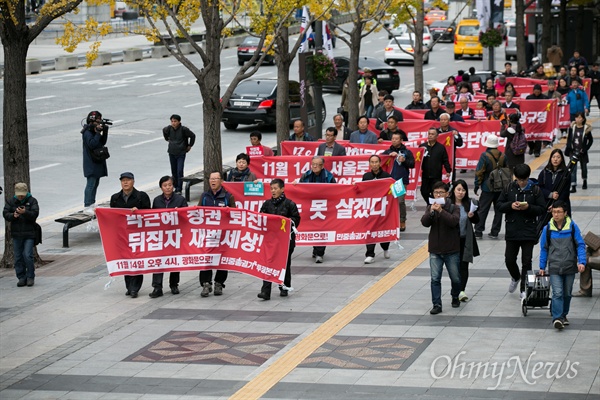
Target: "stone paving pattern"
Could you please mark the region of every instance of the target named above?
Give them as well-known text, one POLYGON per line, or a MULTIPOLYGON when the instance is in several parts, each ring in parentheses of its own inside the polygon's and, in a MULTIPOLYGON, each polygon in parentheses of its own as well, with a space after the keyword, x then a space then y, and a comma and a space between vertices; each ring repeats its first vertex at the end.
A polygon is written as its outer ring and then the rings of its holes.
MULTIPOLYGON (((123 280, 107 278, 98 232, 88 232, 85 225, 72 230, 69 249, 62 249, 62 226, 51 221, 42 221, 45 242, 38 248, 43 259, 53 261, 38 270, 35 287, 17 288, 13 270, 0 270, 0 399, 227 399, 365 290, 374 290, 389 271, 426 243, 427 230, 418 223, 424 207, 418 202, 408 215, 407 231, 399 243, 391 246, 392 259, 386 261, 378 247, 374 265, 363 265, 365 247, 327 247, 324 264, 314 264, 309 247, 296 248, 292 265, 294 290, 287 299, 276 296, 266 303, 255 298, 260 288, 259 280, 232 272, 222 297, 201 298, 197 273, 182 272, 181 294, 149 299, 151 277, 147 275, 138 299, 126 298, 123 280)), ((426 260, 265 393, 264 399, 535 399, 600 399, 600 290, 594 289, 592 298, 573 298, 570 316, 571 325, 561 332, 552 328, 548 309, 532 310, 523 318, 517 293, 507 294, 509 276, 504 265, 503 230, 499 240, 479 239, 481 254, 471 267, 467 291, 470 301, 451 309, 447 274, 442 278, 444 313, 430 316, 429 264, 426 260), (443 363, 445 357, 463 363, 487 363, 507 366, 500 378, 454 370, 443 363), (567 365, 577 363, 575 377, 532 377, 531 367, 538 362, 551 363, 564 371, 567 365), (515 371, 516 357, 523 363, 527 375, 515 371)), ((584 232, 600 228, 600 150, 592 148, 588 191, 579 190, 571 197, 574 218, 584 232)), ((473 172, 459 176, 472 183, 473 172)), ((540 253, 534 250, 534 266, 540 253)))

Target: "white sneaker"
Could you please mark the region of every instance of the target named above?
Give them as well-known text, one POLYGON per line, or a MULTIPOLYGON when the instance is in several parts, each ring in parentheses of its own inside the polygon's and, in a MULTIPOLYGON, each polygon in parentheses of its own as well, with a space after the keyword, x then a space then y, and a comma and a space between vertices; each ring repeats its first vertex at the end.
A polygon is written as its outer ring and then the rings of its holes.
POLYGON ((513 293, 516 289, 519 282, 518 280, 516 281, 511 278, 511 282, 508 289, 509 293, 513 293))
POLYGON ((468 297, 464 291, 461 291, 459 294, 458 298, 460 302, 461 301, 464 302, 468 300, 468 297))
POLYGON ((526 292, 521 292, 520 295, 520 299, 522 300, 526 298, 526 292))
POLYGON ((383 254, 385 259, 390 259, 391 255, 390 257, 390 251, 388 250, 384 250, 383 254))
POLYGON ((374 261, 374 257, 366 257, 364 261, 365 264, 372 264, 374 261))
POLYGON ((318 263, 323 263, 323 257, 320 256, 316 256, 315 258, 315 262, 318 263))

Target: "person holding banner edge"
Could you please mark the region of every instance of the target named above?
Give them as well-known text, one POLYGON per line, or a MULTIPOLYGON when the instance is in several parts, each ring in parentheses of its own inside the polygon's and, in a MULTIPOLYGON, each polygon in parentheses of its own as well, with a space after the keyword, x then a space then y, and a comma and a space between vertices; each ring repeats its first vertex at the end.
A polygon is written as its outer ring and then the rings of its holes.
MULTIPOLYGON (((163 193, 153 198, 152 209, 163 209, 184 207, 188 206, 187 202, 183 196, 174 192, 174 182, 172 176, 163 176, 159 181, 159 187, 163 193)), ((154 273, 152 279, 153 292, 149 294, 149 298, 155 298, 163 296, 163 283, 164 273, 154 273)), ((178 287, 180 280, 180 272, 175 271, 169 273, 169 284, 172 295, 176 295, 180 293, 178 287)))
MULTIPOLYGON (((144 191, 138 191, 134 186, 135 182, 133 173, 129 172, 124 172, 120 175, 120 179, 122 190, 112 195, 110 201, 110 208, 127 208, 134 212, 139 209, 151 209, 150 197, 144 191)), ((134 298, 138 297, 138 293, 143 283, 143 274, 137 275, 125 275, 124 279, 127 291, 125 295, 134 298)))
MULTIPOLYGON (((402 179, 405 187, 409 184, 410 169, 414 168, 415 164, 414 156, 410 150, 403 145, 403 131, 392 133, 390 148, 384 151, 383 153, 395 158, 391 173, 392 178, 397 181, 397 180, 402 179)), ((407 212, 406 208, 405 195, 398 197, 400 213, 400 231, 402 232, 406 230, 406 224, 407 212)))
MULTIPOLYGON (((223 175, 222 171, 212 171, 209 176, 209 181, 210 189, 202 194, 198 204, 199 206, 218 207, 227 207, 236 208, 234 197, 222 187, 223 175)), ((199 273, 199 280, 202 288, 201 297, 208 297, 213 290, 212 284, 213 270, 201 270, 199 273)), ((224 283, 228 276, 228 270, 216 270, 215 279, 214 295, 219 296, 223 294, 224 283)))
MULTIPOLYGON (((278 178, 274 178, 270 183, 270 190, 272 195, 271 199, 265 201, 261 207, 260 212, 268 214, 279 215, 291 219, 292 223, 290 235, 290 244, 288 252, 287 263, 283 284, 279 286, 281 297, 287 297, 289 288, 291 287, 291 260, 295 245, 295 228, 299 226, 301 218, 296 204, 292 201, 286 198, 284 192, 284 181, 278 178)), ((272 284, 270 281, 264 281, 261 290, 257 297, 264 300, 270 300, 272 284)))
POLYGON ((431 195, 431 189, 436 182, 442 180, 442 168, 445 168, 448 177, 452 171, 452 167, 449 162, 449 158, 445 146, 437 141, 439 133, 436 127, 430 127, 428 130, 428 140, 419 146, 425 148, 423 156, 421 171, 421 187, 420 191, 424 201, 429 205, 429 199, 431 195))

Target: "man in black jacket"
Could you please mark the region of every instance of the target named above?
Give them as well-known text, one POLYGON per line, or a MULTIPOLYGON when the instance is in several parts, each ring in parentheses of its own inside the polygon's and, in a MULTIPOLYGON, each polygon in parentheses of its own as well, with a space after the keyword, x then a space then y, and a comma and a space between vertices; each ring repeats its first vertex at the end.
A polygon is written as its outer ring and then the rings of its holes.
POLYGON ((398 110, 394 108, 394 97, 388 93, 384 98, 383 105, 382 109, 376 114, 377 121, 376 122, 376 130, 382 130, 382 124, 388 121, 388 117, 394 116, 397 121, 403 121, 403 114, 398 110))
MULTIPOLYGON (((209 176, 209 181, 210 189, 202 194, 198 204, 199 206, 220 207, 227 207, 236 208, 235 200, 233 196, 222 187, 223 176, 221 171, 212 171, 209 176)), ((213 270, 201 270, 199 273, 199 280, 202 288, 201 297, 208 297, 212 289, 212 282, 213 270)), ((214 295, 219 296, 223 294, 224 283, 228 276, 228 270, 216 270, 215 279, 214 295)))
POLYGON ((422 96, 420 92, 418 91, 414 91, 412 95, 412 102, 408 104, 405 108, 406 110, 417 109, 425 109, 427 108, 422 100, 422 96))
POLYGON ((17 286, 22 287, 26 285, 30 287, 34 285, 35 275, 34 254, 33 249, 35 245, 36 231, 36 220, 39 214, 39 208, 38 201, 30 194, 26 183, 17 183, 15 186, 15 195, 11 198, 7 199, 3 212, 3 216, 6 221, 11 223, 11 235, 13 243, 15 272, 18 280, 17 286))
POLYGON ((168 144, 168 151, 170 162, 172 176, 174 181, 175 193, 181 194, 183 183, 181 179, 184 175, 184 165, 187 151, 189 153, 195 142, 195 134, 188 128, 182 125, 181 124, 181 116, 174 114, 170 118, 170 125, 163 128, 163 135, 168 144))
POLYGON ((428 110, 425 114, 424 119, 427 120, 439 120, 440 115, 444 113, 444 111, 440 106, 440 98, 437 96, 433 96, 430 101, 430 110, 428 110))
MULTIPOLYGON (((394 157, 393 165, 391 175, 394 180, 402 179, 405 187, 407 187, 409 183, 410 171, 415 165, 414 157, 412 153, 402 142, 405 136, 402 135, 403 131, 398 132, 394 132, 391 138, 391 147, 382 153, 394 157)), ((400 213, 400 230, 401 232, 405 231, 407 214, 406 208, 405 195, 398 197, 400 213)))
MULTIPOLYGON (((391 178, 391 175, 382 169, 381 168, 381 158, 377 155, 372 155, 369 159, 369 165, 371 170, 363 175, 362 181, 367 181, 379 179, 391 178)), ((364 261, 365 264, 370 264, 374 262, 376 244, 366 244, 366 257, 364 261)), ((390 257, 389 248, 390 242, 384 242, 379 244, 383 250, 383 254, 385 259, 389 259, 390 257)))
POLYGON ((429 199, 431 195, 431 189, 434 183, 442 180, 442 168, 445 168, 448 175, 452 173, 452 168, 449 162, 449 159, 447 151, 444 145, 437 142, 438 132, 434 126, 428 129, 428 141, 421 144, 420 147, 424 147, 425 149, 422 160, 421 173, 421 178, 422 182, 420 191, 424 201, 429 205, 429 199))
MULTIPOLYGON (((463 141, 462 137, 458 131, 453 127, 449 125, 450 119, 451 117, 449 113, 442 113, 439 118, 440 123, 440 127, 437 129, 439 134, 451 132, 453 136, 453 150, 454 148, 452 166, 455 166, 456 162, 455 163, 456 157, 456 148, 463 146, 463 141)), ((455 169, 454 169, 451 177, 451 181, 455 181, 455 169)))
POLYGON ((515 292, 520 279, 521 301, 525 296, 525 284, 524 279, 526 275, 532 268, 533 249, 537 240, 537 229, 538 219, 546 210, 545 200, 541 190, 537 185, 529 179, 531 168, 526 164, 520 164, 514 167, 514 175, 516 179, 503 190, 498 200, 498 207, 497 211, 506 214, 506 233, 505 264, 512 278, 509 287, 509 293, 515 292), (521 251, 522 268, 520 272, 516 260, 520 249, 521 251))
MULTIPOLYGON (((163 193, 154 198, 152 206, 153 209, 162 209, 186 207, 188 206, 186 199, 182 195, 174 193, 174 187, 173 178, 169 176, 163 176, 159 181, 159 187, 163 193)), ((155 273, 152 278, 152 285, 154 289, 148 296, 152 298, 156 298, 163 295, 163 281, 164 273, 155 273)), ((170 272, 169 279, 169 284, 171 292, 175 295, 180 293, 178 287, 180 279, 180 272, 176 271, 174 272, 170 272)))
MULTIPOLYGON (((139 209, 150 209, 151 205, 150 200, 147 194, 134 188, 134 175, 130 172, 125 172, 120 175, 120 179, 122 190, 119 192, 112 195, 110 201, 110 208, 128 208, 133 212, 139 209)), ((143 281, 143 277, 142 273, 137 275, 125 275, 124 278, 127 291, 125 295, 134 298, 138 297, 138 293, 141 288, 143 281)))
MULTIPOLYGON (((291 219, 293 223, 293 229, 299 226, 301 218, 296 204, 292 201, 286 198, 284 192, 284 184, 283 180, 276 178, 271 181, 270 188, 272 198, 264 202, 260 210, 263 213, 283 216, 291 219)), ((284 279, 284 284, 279 286, 280 292, 280 296, 284 297, 288 296, 288 291, 291 286, 291 259, 295 246, 295 233, 292 229, 290 237, 290 244, 288 252, 287 264, 284 279)), ((268 281, 263 281, 261 291, 256 297, 266 300, 270 300, 272 283, 268 281)))

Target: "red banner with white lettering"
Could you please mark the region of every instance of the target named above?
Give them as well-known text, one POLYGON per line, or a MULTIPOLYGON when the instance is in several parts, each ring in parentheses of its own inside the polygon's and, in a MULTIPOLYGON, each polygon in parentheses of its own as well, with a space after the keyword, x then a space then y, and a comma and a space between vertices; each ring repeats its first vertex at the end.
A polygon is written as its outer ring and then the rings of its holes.
MULTIPOLYGON (((302 183, 285 185, 285 196, 297 204, 302 219, 296 237, 296 245, 303 246, 353 245, 396 241, 399 237, 399 201, 392 196, 390 188, 394 181, 390 178, 348 184, 302 183)), ((244 196, 244 183, 223 182, 223 186, 235 197, 237 207, 254 211, 259 210, 263 202, 271 197, 268 184, 265 183, 264 196, 244 196)))
MULTIPOLYGON (((289 156, 281 157, 276 156, 272 157, 266 157, 256 158, 253 162, 251 170, 256 176, 259 181, 268 182, 275 178, 279 178, 287 182, 292 182, 299 178, 307 171, 311 168, 311 164, 312 156, 289 156)), ((370 170, 369 163, 369 154, 346 156, 335 156, 323 157, 325 162, 324 168, 332 173, 336 179, 337 183, 349 184, 361 181, 364 174, 370 170)), ((380 155, 382 163, 382 167, 386 172, 390 172, 392 167, 392 161, 390 156, 384 155, 380 155)))
MULTIPOLYGON (((506 77, 506 83, 511 82, 519 95, 527 94, 531 94, 533 91, 533 85, 538 84, 542 86, 542 91, 545 92, 548 90, 547 84, 547 80, 541 80, 529 78, 515 77, 506 77)), ((591 92, 591 78, 580 78, 582 82, 583 87, 589 99, 591 92)), ((558 85, 558 79, 555 80, 557 87, 558 85)))
POLYGON ((291 221, 284 217, 225 207, 186 207, 173 209, 136 210, 109 208, 97 208, 96 213, 108 270, 110 276, 131 275, 177 271, 220 269, 235 271, 251 275, 263 280, 281 283, 285 274, 291 231, 291 221))

